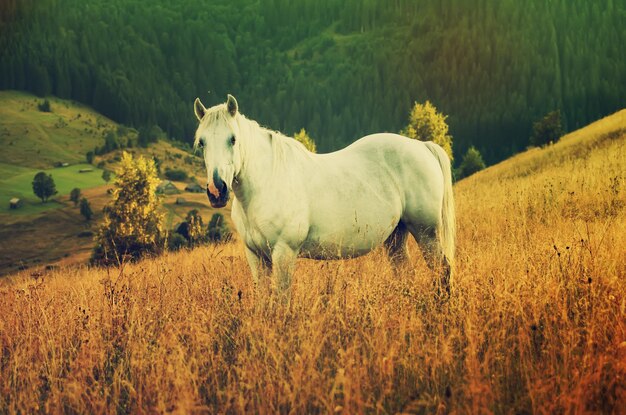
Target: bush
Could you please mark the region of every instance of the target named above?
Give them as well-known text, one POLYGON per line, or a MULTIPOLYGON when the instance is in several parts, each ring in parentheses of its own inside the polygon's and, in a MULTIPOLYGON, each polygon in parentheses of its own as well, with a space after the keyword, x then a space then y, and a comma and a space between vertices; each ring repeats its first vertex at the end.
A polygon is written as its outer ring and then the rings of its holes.
POLYGON ((174 232, 169 235, 168 244, 168 250, 173 251, 177 251, 187 246, 187 239, 182 235, 176 232, 174 232))
POLYGON ((185 221, 180 224, 176 229, 176 233, 184 237, 190 247, 197 245, 199 243, 203 242, 204 236, 202 233, 203 223, 202 218, 197 210, 193 209, 187 213, 185 221))
POLYGON ((561 122, 561 116, 560 109, 549 113, 540 120, 533 124, 533 133, 529 140, 529 144, 536 146, 544 146, 551 143, 557 143, 563 134, 561 122))
POLYGON ((486 166, 480 153, 475 147, 471 146, 463 157, 461 164, 457 172, 458 180, 471 175, 485 168, 486 166))
POLYGON ((81 194, 81 190, 79 188, 75 188, 71 190, 70 195, 70 200, 74 203, 74 207, 76 207, 77 206, 80 199, 81 194))
POLYGON ((224 217, 221 213, 214 213, 208 225, 207 232, 207 238, 209 242, 215 243, 219 243, 228 242, 232 235, 229 230, 225 222, 224 217))
POLYGON ((44 101, 39 104, 38 104, 37 108, 38 106, 39 111, 44 112, 51 112, 51 107, 50 103, 48 99, 45 99, 44 101))
POLYGON ((177 169, 171 169, 167 168, 165 172, 165 177, 170 180, 175 181, 185 181, 189 178, 188 177, 187 173, 183 170, 177 169))
POLYGON ((95 156, 94 151, 88 151, 86 154, 86 160, 88 164, 92 164, 95 156))
POLYGON ((115 187, 113 191, 113 201, 104 209, 104 219, 98 231, 96 239, 96 247, 92 258, 93 262, 103 264, 119 264, 126 259, 134 260, 147 255, 161 252, 164 244, 165 234, 162 228, 162 215, 157 210, 159 205, 155 190, 159 181, 157 177, 153 161, 140 157, 135 159, 125 151, 121 159, 120 169, 115 179, 115 187))
POLYGON ((153 161, 154 161, 157 174, 160 174, 161 172, 162 161, 158 156, 154 155, 153 157, 153 161))

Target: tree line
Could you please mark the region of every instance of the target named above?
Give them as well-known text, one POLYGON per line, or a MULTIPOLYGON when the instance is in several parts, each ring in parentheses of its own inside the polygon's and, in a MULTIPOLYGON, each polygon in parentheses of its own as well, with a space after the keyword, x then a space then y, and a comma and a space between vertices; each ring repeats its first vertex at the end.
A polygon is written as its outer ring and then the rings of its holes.
POLYGON ((315 139, 319 152, 337 149, 370 132, 399 131, 406 125, 413 103, 430 101, 448 116, 451 135, 455 137, 456 160, 473 145, 490 164, 526 147, 535 121, 551 111, 560 110, 564 131, 575 129, 623 107, 626 100, 626 73, 625 30, 621 30, 626 4, 612 0, 497 1, 477 0, 303 0, 296 2, 285 0, 183 0, 172 2, 161 0, 6 0, 0 7, 0 88, 27 90, 42 96, 51 94, 83 102, 115 120, 138 129, 157 125, 170 137, 189 142, 197 125, 191 107, 196 95, 213 105, 223 101, 227 92, 236 95, 246 116, 291 135, 303 128, 315 139))

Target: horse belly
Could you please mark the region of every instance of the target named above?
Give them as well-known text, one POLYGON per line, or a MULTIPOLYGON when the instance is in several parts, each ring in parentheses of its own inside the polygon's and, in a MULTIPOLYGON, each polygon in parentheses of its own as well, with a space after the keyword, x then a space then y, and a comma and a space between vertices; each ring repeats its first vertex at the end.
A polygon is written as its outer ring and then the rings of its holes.
POLYGON ((357 257, 368 253, 382 244, 394 230, 399 220, 399 216, 388 215, 375 221, 355 220, 335 220, 323 225, 311 225, 309 233, 301 249, 301 256, 314 259, 337 259, 357 257))

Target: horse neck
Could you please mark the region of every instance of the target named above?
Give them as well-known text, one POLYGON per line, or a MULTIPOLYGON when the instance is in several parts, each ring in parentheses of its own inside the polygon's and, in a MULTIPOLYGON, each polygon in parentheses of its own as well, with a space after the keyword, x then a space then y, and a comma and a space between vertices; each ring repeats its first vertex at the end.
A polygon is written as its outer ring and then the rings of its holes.
POLYGON ((237 177, 237 184, 232 187, 238 201, 246 208, 252 198, 256 195, 265 191, 271 191, 272 178, 274 169, 274 152, 271 135, 269 131, 262 128, 255 123, 244 118, 240 122, 240 133, 243 129, 242 165, 237 177))

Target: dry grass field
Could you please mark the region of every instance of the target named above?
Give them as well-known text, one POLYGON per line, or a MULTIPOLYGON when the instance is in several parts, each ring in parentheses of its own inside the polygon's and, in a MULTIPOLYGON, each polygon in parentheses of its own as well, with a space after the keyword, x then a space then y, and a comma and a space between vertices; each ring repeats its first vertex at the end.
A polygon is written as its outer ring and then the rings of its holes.
POLYGON ((410 244, 414 271, 396 278, 380 250, 357 260, 328 262, 300 261, 294 278, 290 305, 277 302, 269 279, 254 292, 241 246, 236 243, 171 254, 116 269, 67 268, 36 277, 27 272, 0 280, 0 413, 341 413, 625 413, 626 404, 626 110, 567 136, 555 145, 526 152, 458 183, 455 187, 458 224, 458 256, 451 297, 447 302, 435 301, 432 280, 414 243, 410 244))

